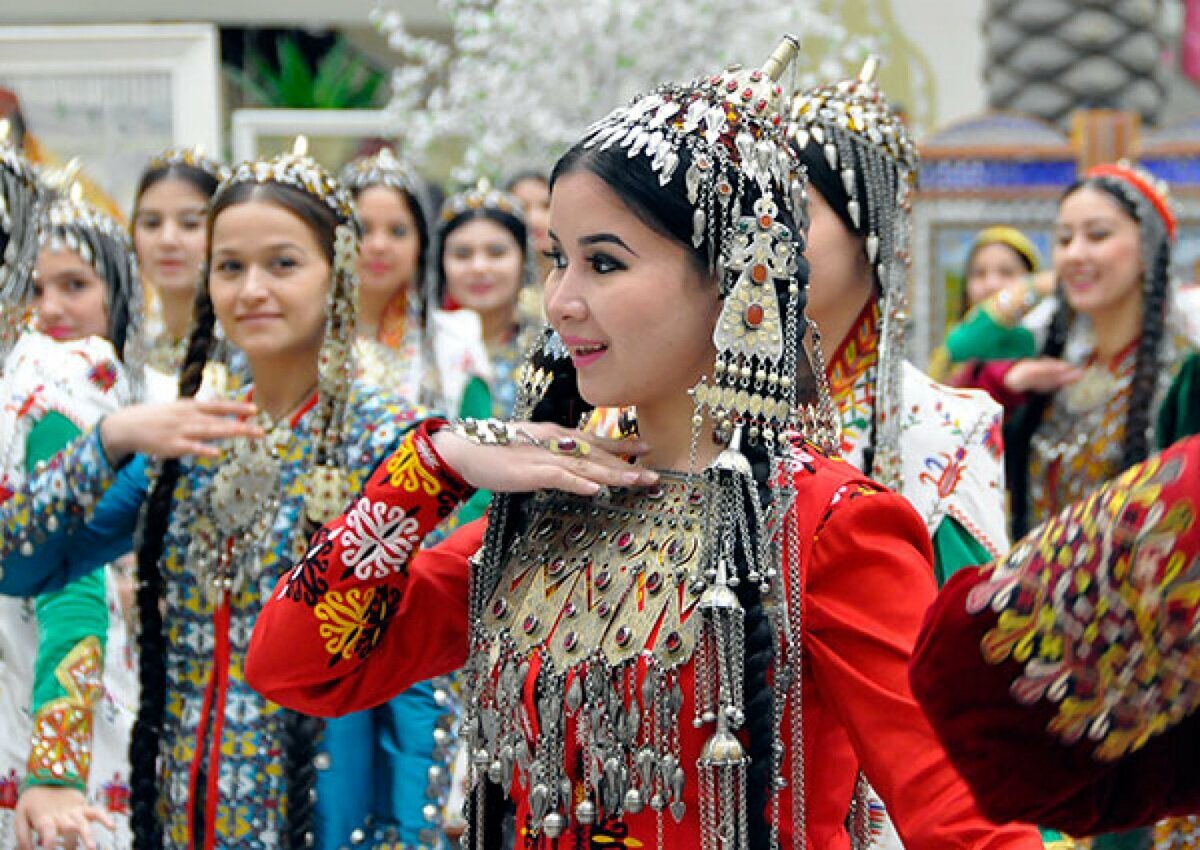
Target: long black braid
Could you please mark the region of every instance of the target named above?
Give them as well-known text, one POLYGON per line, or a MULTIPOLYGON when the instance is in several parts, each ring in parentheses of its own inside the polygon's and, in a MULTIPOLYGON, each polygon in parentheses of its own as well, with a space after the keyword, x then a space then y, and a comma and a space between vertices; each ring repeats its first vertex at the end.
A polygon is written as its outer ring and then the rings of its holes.
MULTIPOLYGON (((173 507, 174 491, 181 473, 181 461, 173 459, 164 462, 146 504, 137 556, 137 604, 140 622, 138 641, 140 672, 140 702, 130 744, 131 778, 131 824, 136 850, 159 850, 163 845, 158 803, 159 795, 158 759, 166 699, 166 662, 161 605, 164 587, 160 564, 173 507)), ((185 398, 194 397, 200 387, 215 333, 215 317, 207 285, 197 287, 193 326, 180 376, 179 395, 185 398)))
MULTIPOLYGON (((1170 244, 1164 239, 1155 251, 1151 267, 1146 269, 1143 290, 1143 321, 1137 349, 1126 418, 1120 472, 1144 460, 1150 452, 1150 432, 1165 333, 1170 261, 1170 244)), ((1030 493, 1030 452, 1032 440, 1054 398, 1055 393, 1035 393, 1010 419, 1004 428, 1006 473, 1010 495, 1012 533, 1014 540, 1024 536, 1040 518, 1031 516, 1030 493)), ((1059 303, 1041 352, 1042 356, 1056 358, 1063 354, 1074 315, 1060 286, 1057 294, 1059 303)), ((1085 179, 1075 183, 1064 192, 1063 199, 1086 186, 1100 190, 1113 199, 1130 218, 1141 225, 1140 212, 1129 199, 1103 179, 1085 179)), ((1142 239, 1147 229, 1142 228, 1142 239)))
POLYGON ((1148 282, 1144 292, 1142 333, 1138 343, 1126 422, 1121 467, 1122 471, 1144 460, 1151 451, 1150 431, 1159 376, 1162 366, 1162 350, 1166 328, 1170 251, 1169 245, 1164 239, 1155 254, 1153 268, 1147 270, 1148 282))

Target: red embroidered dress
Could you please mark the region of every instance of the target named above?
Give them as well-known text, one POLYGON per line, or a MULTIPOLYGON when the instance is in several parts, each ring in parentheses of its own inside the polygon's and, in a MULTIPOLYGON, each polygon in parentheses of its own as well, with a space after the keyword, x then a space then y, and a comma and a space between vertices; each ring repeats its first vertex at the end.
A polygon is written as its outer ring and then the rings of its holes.
MULTIPOLYGON (((804 761, 785 753, 782 773, 803 793, 780 793, 781 845, 838 850, 850 847, 845 822, 860 765, 886 801, 909 847, 1041 847, 1036 831, 1018 827, 998 828, 980 817, 964 784, 950 767, 907 688, 907 662, 919 623, 935 592, 928 535, 908 503, 858 475, 850 466, 800 447, 794 454, 796 500, 785 521, 794 523, 799 550, 784 552, 787 616, 799 627, 800 644, 781 648, 804 673, 791 687, 782 729, 791 730, 802 702, 804 761)), ((466 496, 466 488, 439 461, 421 427, 374 474, 351 510, 318 532, 306 557, 280 584, 258 619, 245 670, 251 684, 273 700, 306 712, 332 716, 380 703, 414 682, 455 669, 469 660, 469 559, 481 546, 484 521, 467 526, 438 548, 412 553, 449 504, 466 496)), ((525 588, 540 588, 550 602, 541 625, 530 631, 527 618, 511 626, 504 641, 537 635, 517 691, 531 725, 515 749, 542 747, 536 719, 551 714, 563 717, 562 744, 574 804, 581 798, 586 762, 577 735, 590 706, 571 699, 572 679, 584 679, 586 666, 571 668, 562 681, 565 705, 547 705, 537 671, 569 642, 574 614, 565 599, 597 597, 624 582, 626 590, 595 645, 609 648, 636 634, 636 662, 611 708, 643 719, 654 712, 658 694, 642 686, 653 655, 675 651, 665 624, 688 626, 687 583, 656 582, 654 573, 621 566, 604 578, 584 563, 557 574, 554 562, 501 583, 499 598, 517 605, 525 588), (648 626, 638 615, 654 608, 653 598, 669 600, 648 626), (570 583, 570 592, 559 595, 551 579, 570 583)), ((694 658, 681 663, 662 687, 679 694, 677 734, 682 787, 667 789, 663 809, 597 816, 593 824, 579 822, 568 806, 566 832, 556 842, 534 827, 530 783, 501 775, 517 805, 518 847, 622 846, 696 847, 701 843, 696 760, 711 730, 692 727, 694 658), (678 821, 667 803, 683 804, 678 821)))

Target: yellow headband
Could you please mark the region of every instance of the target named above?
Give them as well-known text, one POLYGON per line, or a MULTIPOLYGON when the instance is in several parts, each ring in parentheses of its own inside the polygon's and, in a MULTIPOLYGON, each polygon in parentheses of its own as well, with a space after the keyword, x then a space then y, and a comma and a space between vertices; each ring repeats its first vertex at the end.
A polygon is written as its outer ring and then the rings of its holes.
POLYGON ((1032 272, 1038 271, 1043 263, 1040 254, 1035 244, 1023 233, 1013 227, 1005 226, 992 226, 981 231, 975 236, 969 255, 969 259, 982 247, 993 244, 1002 244, 1012 249, 1025 259, 1029 265, 1032 272))

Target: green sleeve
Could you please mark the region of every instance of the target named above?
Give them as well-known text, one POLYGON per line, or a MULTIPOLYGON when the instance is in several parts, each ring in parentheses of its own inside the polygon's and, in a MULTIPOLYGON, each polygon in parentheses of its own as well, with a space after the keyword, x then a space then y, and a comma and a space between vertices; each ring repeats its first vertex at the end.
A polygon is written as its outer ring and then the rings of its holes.
POLYGON ((66 417, 59 413, 51 411, 42 416, 34 425, 26 441, 26 473, 32 474, 37 463, 49 460, 81 433, 78 427, 66 417))
POLYGON ((1159 448, 1165 448, 1183 437, 1200 433, 1200 353, 1191 352, 1177 372, 1158 411, 1156 437, 1159 448))
MULTIPOLYGON (((91 741, 93 703, 99 694, 108 624, 105 571, 97 570, 73 582, 61 590, 45 593, 34 599, 38 631, 31 706, 35 719, 26 783, 85 788, 91 741)), ((80 433, 77 427, 63 415, 51 411, 33 426, 26 444, 26 465, 31 471, 38 462, 51 458, 80 433)))
POLYGON ((965 567, 989 563, 993 558, 984 546, 963 528, 961 524, 951 517, 947 517, 942 520, 933 536, 936 576, 939 588, 955 573, 965 567))
POLYGON ((961 363, 973 360, 987 361, 1020 359, 1036 356, 1037 346, 1033 333, 1023 326, 1008 327, 1000 323, 985 309, 975 308, 956 326, 949 333, 944 344, 953 363, 961 363))

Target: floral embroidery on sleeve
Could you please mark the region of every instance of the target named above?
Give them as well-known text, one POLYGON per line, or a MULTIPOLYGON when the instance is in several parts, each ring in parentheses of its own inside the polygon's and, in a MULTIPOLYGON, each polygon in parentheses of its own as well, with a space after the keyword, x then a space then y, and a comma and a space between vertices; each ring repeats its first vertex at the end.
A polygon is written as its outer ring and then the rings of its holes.
POLYGON ((353 587, 345 592, 330 591, 314 609, 314 615, 320 623, 319 633, 331 658, 331 664, 357 656, 364 659, 381 639, 402 597, 399 591, 386 585, 368 588, 353 587))
POLYGON ((1200 655, 1194 648, 1194 630, 1200 622, 1200 560, 1197 555, 1196 505, 1177 491, 1186 471, 1185 456, 1157 457, 1131 469, 1087 499, 1066 510, 1016 546, 968 596, 967 609, 972 615, 990 609, 998 614, 997 624, 984 637, 980 651, 989 663, 1020 662, 1024 668, 1010 690, 1022 705, 1047 700, 1059 706, 1048 729, 1069 745, 1087 739, 1096 742, 1095 757, 1107 762, 1139 748, 1151 737, 1178 723, 1200 704, 1200 655))

